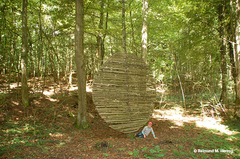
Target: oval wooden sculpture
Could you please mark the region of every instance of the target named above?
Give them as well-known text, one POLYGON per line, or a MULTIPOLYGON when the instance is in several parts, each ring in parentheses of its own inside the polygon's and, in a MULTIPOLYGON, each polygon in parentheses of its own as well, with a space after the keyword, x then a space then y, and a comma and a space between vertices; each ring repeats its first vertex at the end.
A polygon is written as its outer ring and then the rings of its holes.
POLYGON ((153 103, 156 98, 155 93, 155 83, 149 68, 142 59, 133 54, 116 53, 112 56, 101 66, 99 71, 95 76, 93 86, 93 100, 95 104, 97 110, 102 118, 108 123, 110 127, 116 130, 124 133, 128 133, 135 132, 145 124, 150 118, 152 114, 154 107, 153 103))

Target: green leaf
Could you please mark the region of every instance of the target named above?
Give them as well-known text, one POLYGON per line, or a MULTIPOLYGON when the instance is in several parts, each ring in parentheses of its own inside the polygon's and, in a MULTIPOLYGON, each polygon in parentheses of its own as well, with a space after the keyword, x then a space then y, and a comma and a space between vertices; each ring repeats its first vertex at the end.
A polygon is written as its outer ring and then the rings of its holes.
POLYGON ((131 151, 126 151, 131 155, 133 155, 133 152, 131 151))
POLYGON ((106 153, 102 153, 104 154, 103 155, 108 156, 110 155, 106 153))
POLYGON ((158 151, 151 149, 150 150, 151 153, 156 153, 158 151))
POLYGON ((158 154, 155 156, 160 157, 164 157, 166 155, 164 154, 158 154))
POLYGON ((139 151, 138 151, 134 149, 133 153, 133 157, 138 157, 139 155, 139 151))
POLYGON ((145 151, 149 148, 147 147, 145 147, 141 150, 144 151, 145 151))
POLYGON ((158 144, 157 146, 156 144, 155 149, 158 153, 159 152, 161 151, 158 144))
POLYGON ((126 149, 122 148, 117 148, 121 151, 124 151, 126 149))

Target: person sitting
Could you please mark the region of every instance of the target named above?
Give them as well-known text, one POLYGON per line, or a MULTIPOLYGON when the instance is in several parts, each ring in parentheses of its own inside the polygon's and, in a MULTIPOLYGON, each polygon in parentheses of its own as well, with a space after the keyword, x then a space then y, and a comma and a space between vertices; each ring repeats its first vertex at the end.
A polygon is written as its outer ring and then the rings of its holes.
POLYGON ((147 127, 146 125, 144 128, 141 132, 136 135, 136 137, 145 138, 149 135, 150 131, 151 132, 154 138, 154 139, 158 139, 155 135, 155 134, 152 127, 152 122, 149 122, 147 127))

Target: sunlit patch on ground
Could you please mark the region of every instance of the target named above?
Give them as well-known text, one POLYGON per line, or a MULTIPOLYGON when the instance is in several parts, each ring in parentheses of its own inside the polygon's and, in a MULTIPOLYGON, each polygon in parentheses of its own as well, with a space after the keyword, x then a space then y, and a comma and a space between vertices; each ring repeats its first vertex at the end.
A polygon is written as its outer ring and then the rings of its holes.
POLYGON ((63 134, 59 133, 53 133, 55 134, 49 133, 49 136, 54 137, 63 137, 63 134))
MULTIPOLYGON (((92 92, 92 84, 87 84, 86 87, 86 92, 92 92)), ((76 85, 74 85, 67 90, 72 91, 77 91, 78 90, 78 86, 76 85)))
POLYGON ((184 112, 182 108, 180 107, 173 107, 175 108, 167 109, 155 109, 152 117, 158 120, 170 120, 175 124, 178 126, 184 126, 184 123, 195 123, 197 127, 216 130, 220 132, 220 133, 224 133, 228 135, 233 135, 238 133, 239 132, 232 131, 227 128, 229 127, 222 124, 221 125, 221 120, 220 118, 204 117, 200 116, 184 115, 183 112, 184 112))
MULTIPOLYGON (((10 89, 16 88, 17 87, 17 83, 11 83, 10 85, 10 89)), ((21 86, 21 83, 19 81, 19 86, 21 86)))
POLYGON ((74 91, 78 90, 78 87, 77 86, 73 86, 68 89, 70 91, 74 91))
POLYGON ((54 89, 53 87, 48 87, 51 88, 48 90, 44 90, 43 94, 46 96, 51 96, 55 94, 54 89))

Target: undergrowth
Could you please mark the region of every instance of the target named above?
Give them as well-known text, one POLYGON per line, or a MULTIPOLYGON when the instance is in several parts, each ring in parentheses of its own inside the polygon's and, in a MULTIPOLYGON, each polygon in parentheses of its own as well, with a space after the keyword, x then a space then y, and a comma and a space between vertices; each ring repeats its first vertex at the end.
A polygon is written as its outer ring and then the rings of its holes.
POLYGON ((53 135, 62 134, 63 132, 61 127, 57 127, 51 126, 53 127, 49 128, 43 125, 35 125, 31 122, 21 121, 23 122, 15 122, 7 121, 2 125, 1 129, 0 142, 0 157, 5 153, 11 153, 13 150, 15 153, 23 150, 27 147, 32 147, 39 148, 41 149, 43 153, 48 153, 48 149, 49 149, 48 145, 55 144, 59 144, 60 142, 56 140, 51 140, 49 139, 51 135, 53 135))

